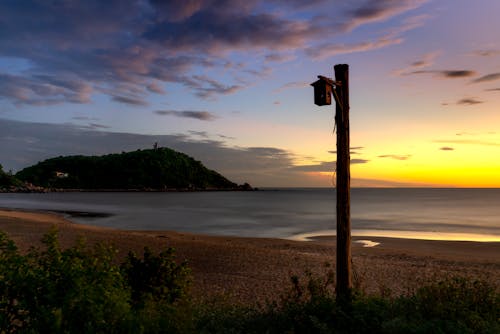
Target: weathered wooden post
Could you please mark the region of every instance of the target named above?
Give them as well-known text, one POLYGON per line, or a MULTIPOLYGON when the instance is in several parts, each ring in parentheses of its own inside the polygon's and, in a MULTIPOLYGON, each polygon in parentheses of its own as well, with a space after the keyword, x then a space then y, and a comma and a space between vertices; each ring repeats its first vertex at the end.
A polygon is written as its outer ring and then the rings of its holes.
POLYGON ((315 90, 315 104, 320 105, 331 105, 331 99, 329 94, 332 93, 336 102, 336 113, 335 118, 337 130, 337 142, 336 183, 337 194, 336 213, 337 225, 336 268, 336 286, 337 298, 341 300, 349 300, 351 295, 352 283, 351 254, 351 231, 350 208, 350 147, 349 124, 349 91, 348 64, 339 64, 334 66, 335 77, 335 81, 326 77, 318 76, 319 80, 312 84, 315 90))
POLYGON ((351 250, 351 230, 350 207, 350 145, 349 122, 349 95, 348 64, 340 64, 334 66, 335 76, 336 81, 342 83, 336 87, 337 94, 339 101, 336 102, 337 145, 337 160, 336 164, 337 176, 336 186, 337 192, 336 214, 337 222, 337 249, 336 268, 337 274, 336 280, 337 298, 350 298, 352 285, 351 250))

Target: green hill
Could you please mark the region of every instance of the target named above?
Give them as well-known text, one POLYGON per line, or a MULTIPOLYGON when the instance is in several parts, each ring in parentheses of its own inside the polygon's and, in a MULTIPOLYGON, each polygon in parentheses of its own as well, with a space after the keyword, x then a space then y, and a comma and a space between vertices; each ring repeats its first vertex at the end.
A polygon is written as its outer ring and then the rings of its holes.
POLYGON ((49 188, 82 189, 159 190, 174 190, 235 189, 239 187, 215 171, 207 169, 202 163, 185 154, 166 148, 139 150, 125 153, 100 156, 84 156, 80 155, 74 156, 59 157, 46 160, 17 172, 16 177, 21 180, 35 185, 49 188))

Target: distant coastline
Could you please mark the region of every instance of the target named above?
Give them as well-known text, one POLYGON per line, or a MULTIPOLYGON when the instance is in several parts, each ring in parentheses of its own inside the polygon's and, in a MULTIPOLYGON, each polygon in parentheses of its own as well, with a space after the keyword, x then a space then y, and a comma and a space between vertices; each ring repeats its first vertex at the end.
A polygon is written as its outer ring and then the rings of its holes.
POLYGON ((47 188, 36 186, 19 186, 7 188, 0 188, 0 193, 51 193, 58 192, 56 193, 67 192, 132 192, 130 193, 144 192, 206 192, 249 191, 256 191, 260 188, 254 188, 247 184, 246 184, 231 188, 180 188, 154 189, 150 188, 134 189, 78 189, 56 188, 47 188))

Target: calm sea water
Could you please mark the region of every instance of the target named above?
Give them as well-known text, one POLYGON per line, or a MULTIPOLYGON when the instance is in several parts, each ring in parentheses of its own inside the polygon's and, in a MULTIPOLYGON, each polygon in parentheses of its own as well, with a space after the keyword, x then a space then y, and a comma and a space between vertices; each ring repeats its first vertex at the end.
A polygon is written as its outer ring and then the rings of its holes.
MULTIPOLYGON (((254 192, 137 193, 59 193, 37 194, 0 194, 0 207, 11 208, 108 213, 103 217, 88 217, 68 216, 73 222, 132 230, 173 230, 218 235, 289 238, 300 240, 308 236, 334 234, 335 226, 335 189, 266 189, 254 192)), ((500 189, 372 189, 361 188, 352 190, 351 207, 353 235, 406 237, 413 238, 500 241, 500 189)))

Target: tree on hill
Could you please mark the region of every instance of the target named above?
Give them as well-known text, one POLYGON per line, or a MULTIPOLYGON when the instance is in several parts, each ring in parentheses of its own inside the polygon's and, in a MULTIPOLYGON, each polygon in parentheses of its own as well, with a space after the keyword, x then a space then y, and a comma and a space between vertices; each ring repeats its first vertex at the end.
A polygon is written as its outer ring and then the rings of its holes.
POLYGON ((235 189, 237 185, 216 172, 207 168, 200 162, 185 154, 166 148, 157 148, 117 154, 112 154, 101 156, 62 156, 46 160, 20 171, 16 175, 19 179, 40 186, 51 188, 84 189, 152 189, 156 190, 177 189, 235 189))
POLYGON ((6 173, 3 171, 3 167, 0 163, 0 188, 7 188, 20 185, 20 181, 15 177, 9 173, 6 173))

